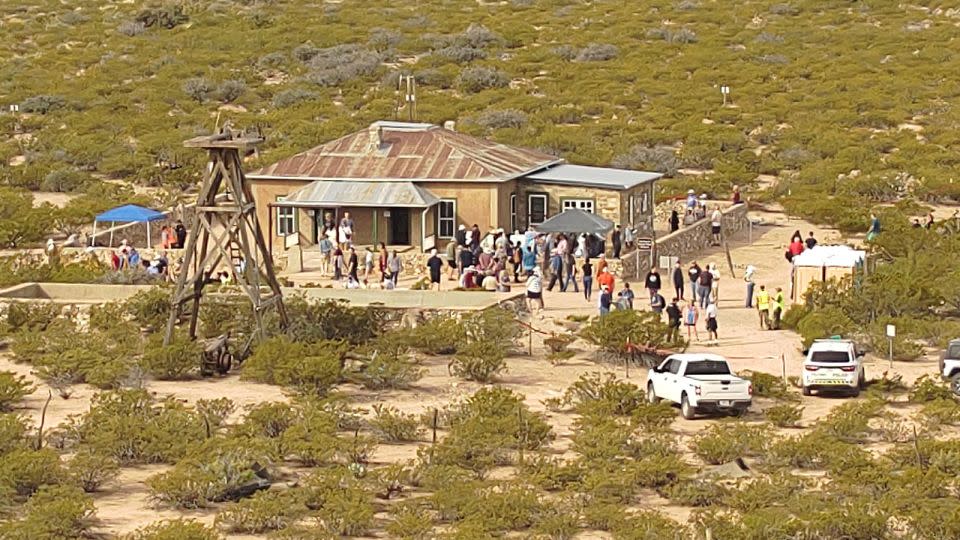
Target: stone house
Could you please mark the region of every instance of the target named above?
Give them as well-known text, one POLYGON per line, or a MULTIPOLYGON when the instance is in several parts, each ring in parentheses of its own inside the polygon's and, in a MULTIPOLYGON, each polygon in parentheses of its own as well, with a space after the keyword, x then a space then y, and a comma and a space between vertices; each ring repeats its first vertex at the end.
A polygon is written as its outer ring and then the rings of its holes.
POLYGON ((347 211, 355 222, 354 243, 411 246, 423 251, 442 247, 462 223, 468 227, 477 224, 483 232, 493 229, 525 230, 564 210, 575 207, 597 213, 619 224, 632 225, 645 234, 653 235, 654 183, 661 175, 657 173, 571 165, 551 155, 478 138, 432 124, 379 121, 362 130, 292 156, 247 174, 257 208, 258 221, 271 250, 284 245, 284 239, 293 233, 302 245, 316 243, 322 231, 325 215, 338 222, 347 211))

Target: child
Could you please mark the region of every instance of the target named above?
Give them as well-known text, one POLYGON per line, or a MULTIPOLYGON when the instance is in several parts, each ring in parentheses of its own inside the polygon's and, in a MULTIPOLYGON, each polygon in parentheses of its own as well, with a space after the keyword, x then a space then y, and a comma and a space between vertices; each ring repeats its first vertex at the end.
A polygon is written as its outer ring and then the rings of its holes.
POLYGON ((342 249, 338 246, 334 251, 333 259, 334 271, 334 281, 341 281, 343 277, 344 273, 344 258, 342 249))
POLYGON ((635 297, 633 292, 628 282, 624 282, 624 289, 618 294, 619 298, 617 305, 618 309, 625 310, 633 310, 633 301, 635 297))
POLYGON ((699 312, 695 304, 691 302, 684 310, 684 324, 687 328, 688 332, 688 341, 690 338, 692 333, 699 342, 699 335, 696 326, 699 316, 699 312))

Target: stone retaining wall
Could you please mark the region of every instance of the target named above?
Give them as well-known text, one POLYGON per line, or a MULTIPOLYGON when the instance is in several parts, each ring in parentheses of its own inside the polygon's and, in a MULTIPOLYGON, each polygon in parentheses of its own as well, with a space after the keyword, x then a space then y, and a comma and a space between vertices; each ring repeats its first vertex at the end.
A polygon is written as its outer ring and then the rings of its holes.
MULTIPOLYGON (((655 263, 661 257, 678 257, 683 261, 692 254, 698 254, 711 247, 712 241, 711 223, 709 217, 690 225, 686 226, 675 232, 666 235, 657 239, 655 257, 655 263)), ((723 217, 721 231, 724 239, 730 240, 749 228, 747 203, 731 206, 723 210, 723 217)), ((622 261, 623 265, 622 274, 628 278, 641 277, 649 270, 649 254, 645 252, 633 252, 622 261)))

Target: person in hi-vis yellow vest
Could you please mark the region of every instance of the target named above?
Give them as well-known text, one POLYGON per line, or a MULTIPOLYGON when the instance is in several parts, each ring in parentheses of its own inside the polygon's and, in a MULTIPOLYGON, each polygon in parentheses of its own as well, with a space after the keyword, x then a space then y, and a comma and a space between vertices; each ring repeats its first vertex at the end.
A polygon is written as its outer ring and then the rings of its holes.
POLYGON ((756 300, 757 307, 760 320, 760 329, 769 328, 769 320, 768 320, 770 305, 770 296, 769 292, 765 290, 765 285, 760 285, 756 300))

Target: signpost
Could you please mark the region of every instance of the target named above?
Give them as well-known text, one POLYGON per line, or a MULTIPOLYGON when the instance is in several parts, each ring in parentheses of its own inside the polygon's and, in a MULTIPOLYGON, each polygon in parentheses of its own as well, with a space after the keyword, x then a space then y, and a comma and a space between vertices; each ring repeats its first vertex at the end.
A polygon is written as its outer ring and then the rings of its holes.
POLYGON ((638 238, 636 241, 637 249, 641 251, 650 251, 653 247, 653 238, 638 238))
POLYGON ((729 93, 730 95, 730 87, 725 85, 724 85, 720 87, 721 93, 723 97, 723 105, 725 106, 727 105, 728 97, 729 93))
POLYGON ((893 367, 893 342, 896 335, 896 329, 895 325, 889 324, 886 327, 886 336, 888 337, 889 345, 889 366, 891 370, 893 367))

